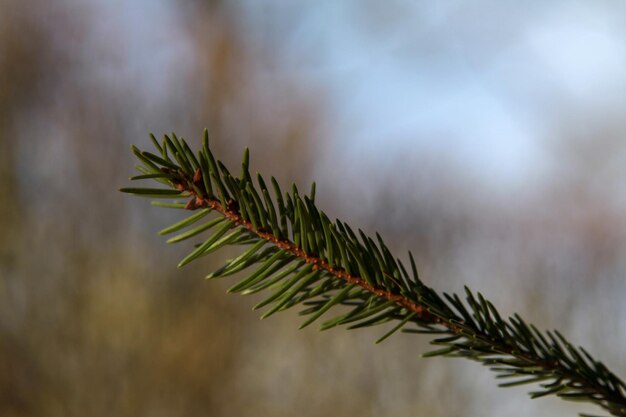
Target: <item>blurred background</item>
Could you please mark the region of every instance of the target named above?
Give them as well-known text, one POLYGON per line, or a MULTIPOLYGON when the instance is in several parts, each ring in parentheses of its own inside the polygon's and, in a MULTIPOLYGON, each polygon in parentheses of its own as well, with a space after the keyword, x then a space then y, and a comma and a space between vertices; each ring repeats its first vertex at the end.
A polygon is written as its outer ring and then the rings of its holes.
POLYGON ((134 170, 129 144, 149 147, 148 134, 175 132, 197 145, 204 127, 211 131, 215 153, 235 169, 245 145, 251 148, 253 169, 305 188, 316 179, 320 207, 370 234, 379 231, 399 256, 412 249, 424 280, 439 290, 461 292, 465 284, 489 297, 506 315, 516 312, 543 329, 557 328, 601 359, 618 375, 626 376, 626 303, 626 44, 626 5, 619 2, 526 2, 521 6, 506 2, 348 1, 30 0, 0 0, 0 415, 5 416, 394 416, 565 416, 592 409, 554 399, 528 400, 525 387, 499 389, 488 369, 458 359, 421 359, 429 338, 398 334, 380 346, 373 343, 385 329, 315 331, 314 326, 298 332, 299 317, 291 311, 260 322, 252 298, 224 295, 231 282, 206 282, 202 278, 229 255, 223 252, 177 271, 175 265, 191 245, 169 247, 155 232, 179 218, 180 213, 151 207, 147 201, 118 193, 134 170))

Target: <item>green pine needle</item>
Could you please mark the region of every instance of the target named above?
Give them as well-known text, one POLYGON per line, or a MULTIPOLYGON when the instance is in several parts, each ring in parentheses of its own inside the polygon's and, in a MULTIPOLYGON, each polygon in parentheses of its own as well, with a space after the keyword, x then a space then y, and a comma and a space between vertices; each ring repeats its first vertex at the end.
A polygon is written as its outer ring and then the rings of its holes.
POLYGON ((376 341, 381 342, 397 332, 436 335, 431 343, 439 348, 421 356, 463 357, 485 364, 500 378, 512 378, 501 387, 537 384, 542 388, 529 393, 533 399, 553 394, 567 400, 595 403, 612 415, 626 417, 626 384, 582 348, 575 347, 557 331, 543 333, 517 315, 505 320, 485 297, 466 288, 463 299, 456 294, 439 294, 420 280, 413 256, 409 253, 410 269, 393 255, 379 235, 374 239, 338 220, 333 222, 315 205, 316 187, 312 184, 309 196, 301 196, 294 184, 289 192, 283 192, 275 178, 271 177, 271 191, 260 174, 254 182, 249 170, 250 160, 249 150, 245 148, 239 177, 234 177, 222 162, 215 158, 210 149, 208 134, 205 130, 200 151, 196 155, 181 137, 165 135, 161 143, 150 135, 157 154, 131 147, 140 164, 135 166, 141 173, 130 180, 156 180, 170 188, 123 188, 119 191, 139 196, 163 199, 186 199, 186 201, 155 201, 154 206, 198 211, 160 231, 160 235, 181 232, 167 241, 174 243, 207 234, 180 263, 179 267, 226 246, 238 247, 241 253, 210 274, 206 278, 226 277, 250 269, 229 291, 247 294, 266 292, 267 296, 253 308, 267 308, 262 319, 297 305, 307 307, 299 313, 307 317, 300 327, 306 327, 336 308, 343 307, 344 312, 323 322, 319 328, 323 330, 342 325, 351 328, 369 327, 391 322, 393 326, 376 341), (202 219, 213 214, 208 222, 202 219))

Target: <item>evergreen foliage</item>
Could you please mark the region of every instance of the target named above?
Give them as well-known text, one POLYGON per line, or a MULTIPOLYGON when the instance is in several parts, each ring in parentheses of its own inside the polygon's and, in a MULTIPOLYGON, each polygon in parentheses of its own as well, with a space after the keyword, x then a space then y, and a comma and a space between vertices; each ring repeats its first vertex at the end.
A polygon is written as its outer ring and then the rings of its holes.
POLYGON ((339 220, 332 221, 315 203, 315 183, 307 195, 301 194, 294 184, 289 192, 283 192, 273 176, 268 183, 260 174, 254 181, 249 171, 249 152, 245 149, 240 176, 236 177, 210 152, 208 134, 205 130, 202 150, 195 154, 185 141, 173 135, 164 137, 161 142, 151 135, 157 154, 131 147, 141 164, 135 167, 142 173, 131 180, 156 180, 168 188, 122 188, 123 192, 141 196, 170 200, 153 202, 155 206, 195 211, 192 215, 160 231, 161 235, 176 234, 166 242, 174 243, 193 238, 202 240, 178 265, 184 265, 226 246, 240 246, 242 252, 206 277, 212 279, 226 277, 245 270, 250 272, 227 291, 240 294, 267 293, 267 297, 253 308, 264 309, 263 318, 295 306, 302 308, 299 314, 305 317, 301 328, 308 326, 338 306, 345 306, 341 313, 320 322, 322 331, 337 326, 352 328, 368 327, 393 322, 393 327, 378 339, 377 344, 398 331, 431 335, 436 349, 422 356, 462 357, 482 363, 496 373, 502 387, 532 384, 536 387, 530 394, 532 398, 555 395, 567 400, 595 403, 614 416, 626 416, 626 384, 581 347, 575 347, 557 331, 542 332, 516 315, 504 319, 491 302, 466 287, 464 295, 438 293, 420 280, 412 254, 409 267, 393 256, 378 233, 375 239, 339 220))

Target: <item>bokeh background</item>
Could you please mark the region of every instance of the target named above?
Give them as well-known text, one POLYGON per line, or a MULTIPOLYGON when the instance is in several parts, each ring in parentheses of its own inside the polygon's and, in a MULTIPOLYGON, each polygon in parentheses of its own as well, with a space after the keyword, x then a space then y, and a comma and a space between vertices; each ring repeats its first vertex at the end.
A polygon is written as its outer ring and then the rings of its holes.
POLYGON ((366 1, 0 0, 0 416, 365 416, 565 416, 592 409, 554 399, 528 400, 525 387, 498 390, 492 375, 480 365, 453 359, 420 359, 429 346, 425 337, 398 334, 381 345, 373 345, 384 329, 316 331, 313 327, 298 331, 299 318, 292 311, 261 322, 250 298, 224 295, 229 282, 206 282, 201 278, 227 256, 224 252, 179 270, 174 267, 190 246, 168 247, 155 233, 180 215, 117 192, 134 170, 129 145, 149 146, 148 133, 176 132, 198 145, 203 127, 210 129, 216 153, 234 168, 245 145, 251 147, 253 168, 287 183, 318 181, 318 202, 327 212, 371 233, 379 231, 397 253, 415 252, 423 279, 437 289, 460 292, 465 284, 482 292, 506 313, 517 312, 543 329, 557 328, 607 363, 618 375, 626 376, 626 281, 626 6, 620 2, 432 2, 412 0, 366 1))

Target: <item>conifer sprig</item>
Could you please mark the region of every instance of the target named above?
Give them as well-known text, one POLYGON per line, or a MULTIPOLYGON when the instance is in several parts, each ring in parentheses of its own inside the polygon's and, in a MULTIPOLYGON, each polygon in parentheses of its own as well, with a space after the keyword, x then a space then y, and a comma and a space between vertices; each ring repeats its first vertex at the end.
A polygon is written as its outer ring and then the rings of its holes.
POLYGON ((241 246, 241 253, 206 277, 210 279, 226 277, 247 269, 249 273, 227 291, 245 294, 265 292, 270 294, 253 308, 266 308, 262 318, 295 306, 303 307, 299 314, 307 317, 300 328, 305 327, 336 309, 336 316, 323 320, 319 328, 323 330, 342 325, 351 329, 393 322, 393 326, 376 341, 381 342, 396 332, 429 334, 436 338, 430 342, 438 348, 422 356, 464 357, 482 363, 506 381, 499 384, 504 387, 535 383, 540 387, 530 393, 532 399, 554 394, 564 399, 596 403, 612 415, 626 417, 626 385, 603 364, 595 359, 581 347, 575 347, 557 331, 542 332, 517 315, 504 319, 490 301, 465 287, 464 301, 456 294, 439 293, 423 283, 419 277, 413 256, 409 253, 409 269, 391 253, 379 235, 374 239, 338 220, 333 221, 315 205, 315 183, 307 195, 302 195, 294 184, 289 192, 283 192, 273 176, 268 184, 259 173, 254 181, 249 171, 249 151, 244 152, 240 177, 233 176, 222 162, 216 159, 209 148, 208 134, 205 129, 201 151, 194 153, 185 141, 175 135, 165 136, 161 142, 151 135, 157 153, 131 148, 141 164, 135 166, 142 173, 130 180, 156 180, 169 188, 124 188, 120 191, 136 195, 176 201, 152 202, 157 206, 195 211, 192 215, 162 230, 161 235, 177 234, 169 239, 168 244, 205 236, 178 265, 184 265, 226 246, 241 246))

